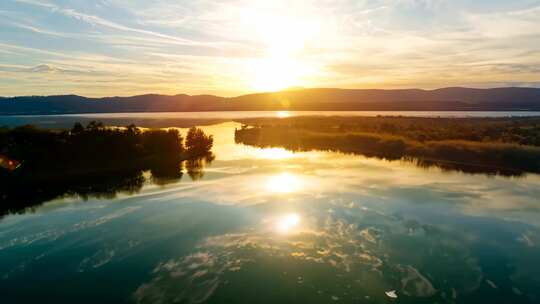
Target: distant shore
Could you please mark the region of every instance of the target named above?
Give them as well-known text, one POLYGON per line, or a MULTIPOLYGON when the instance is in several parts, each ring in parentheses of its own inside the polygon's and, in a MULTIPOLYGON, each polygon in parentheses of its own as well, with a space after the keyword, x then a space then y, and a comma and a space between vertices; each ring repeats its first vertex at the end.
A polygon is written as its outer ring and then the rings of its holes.
POLYGON ((106 125, 117 126, 132 124, 142 127, 151 128, 161 128, 172 127, 185 128, 222 123, 231 121, 249 119, 301 117, 319 117, 323 118, 332 117, 349 117, 353 118, 382 116, 387 117, 436 117, 447 118, 484 117, 540 117, 540 112, 527 111, 523 112, 461 111, 228 111, 226 112, 148 112, 126 113, 98 113, 50 115, 4 116, 0 115, 0 126, 14 127, 28 124, 47 129, 67 129, 72 127, 75 122, 80 122, 86 124, 94 120, 99 120, 106 125))
POLYGON ((127 97, 113 97, 91 98, 75 95, 41 96, 25 96, 0 98, 0 115, 48 115, 93 113, 148 112, 262 111, 540 111, 540 88, 528 88, 512 87, 485 89, 451 87, 432 90, 412 89, 396 89, 392 90, 376 89, 349 89, 327 88, 300 89, 250 94, 233 97, 225 97, 210 95, 188 95, 184 94, 172 95, 149 94, 127 97))

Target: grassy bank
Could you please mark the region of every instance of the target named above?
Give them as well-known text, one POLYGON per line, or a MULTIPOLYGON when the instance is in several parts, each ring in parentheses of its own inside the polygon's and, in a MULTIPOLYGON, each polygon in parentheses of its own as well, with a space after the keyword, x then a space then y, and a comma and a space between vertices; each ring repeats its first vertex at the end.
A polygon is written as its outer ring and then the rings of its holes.
POLYGON ((393 160, 400 159, 411 160, 422 166, 430 166, 435 165, 445 169, 461 170, 467 172, 512 175, 519 175, 525 172, 540 173, 540 118, 468 118, 464 119, 450 118, 373 117, 299 117, 283 119, 254 119, 241 121, 246 125, 241 129, 236 131, 235 137, 237 142, 260 147, 282 147, 295 151, 320 150, 360 154, 370 157, 375 157, 393 160))

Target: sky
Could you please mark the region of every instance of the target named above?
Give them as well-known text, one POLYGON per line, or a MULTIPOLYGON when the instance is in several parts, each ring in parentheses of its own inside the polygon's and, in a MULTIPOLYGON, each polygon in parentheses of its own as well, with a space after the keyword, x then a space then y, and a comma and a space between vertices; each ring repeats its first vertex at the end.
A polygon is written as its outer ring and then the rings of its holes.
POLYGON ((381 88, 422 88, 429 89, 452 86, 485 87, 517 86, 540 87, 540 0, 323 0, 315 1, 201 0, 197 1, 169 0, 0 0, 0 96, 75 94, 94 97, 103 96, 126 96, 149 93, 172 94, 210 94, 228 96, 296 87, 381 88))

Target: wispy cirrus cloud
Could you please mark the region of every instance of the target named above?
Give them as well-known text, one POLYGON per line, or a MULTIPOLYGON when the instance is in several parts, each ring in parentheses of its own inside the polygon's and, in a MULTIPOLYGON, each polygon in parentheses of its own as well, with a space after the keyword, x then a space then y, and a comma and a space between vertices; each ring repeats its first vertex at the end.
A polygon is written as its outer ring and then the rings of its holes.
POLYGON ((95 26, 101 26, 117 30, 136 33, 166 39, 173 42, 188 45, 211 45, 211 43, 200 42, 164 34, 148 30, 131 27, 120 24, 100 17, 99 16, 82 13, 72 8, 63 8, 55 4, 33 0, 15 0, 18 2, 29 4, 49 9, 50 10, 55 13, 59 13, 72 18, 83 21, 95 26))

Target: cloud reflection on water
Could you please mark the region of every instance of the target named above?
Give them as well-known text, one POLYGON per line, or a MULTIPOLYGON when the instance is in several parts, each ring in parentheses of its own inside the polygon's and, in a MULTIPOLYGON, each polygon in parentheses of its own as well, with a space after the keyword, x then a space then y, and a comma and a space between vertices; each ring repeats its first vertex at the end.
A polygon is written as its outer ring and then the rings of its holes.
MULTIPOLYGON (((196 303, 208 298, 234 278, 235 273, 263 271, 268 268, 278 267, 277 271, 288 282, 292 276, 298 289, 306 289, 320 296, 319 300, 336 297, 346 300, 352 300, 367 296, 374 300, 384 301, 385 290, 396 289, 411 297, 431 297, 437 292, 431 279, 438 271, 461 276, 459 281, 437 282, 439 288, 447 292, 450 297, 443 297, 450 301, 452 292, 465 293, 478 287, 483 275, 475 260, 469 256, 464 246, 455 242, 445 243, 449 236, 446 232, 437 232, 428 226, 411 228, 402 220, 358 207, 344 207, 355 209, 355 219, 346 220, 342 214, 317 207, 307 208, 302 218, 296 213, 271 213, 261 220, 259 227, 246 227, 245 232, 231 233, 209 237, 199 243, 193 254, 164 261, 155 267, 153 279, 139 287, 134 296, 138 303, 166 302, 176 299, 190 303, 196 303), (402 238, 421 243, 424 249, 420 251, 394 244, 393 240, 402 238), (434 260, 435 264, 430 267, 417 268, 413 265, 417 259, 434 260), (279 225, 286 225, 288 229, 299 226, 293 234, 281 233, 279 225), (328 289, 327 282, 317 280, 320 276, 336 282, 338 287, 328 289), (187 294, 184 290, 194 291, 187 294)), ((264 280, 264 273, 259 279, 264 280)))
POLYGON ((534 286, 539 278, 540 208, 536 198, 540 196, 540 176, 528 175, 519 179, 446 172, 434 168, 424 169, 405 162, 392 162, 336 153, 320 152, 295 153, 289 157, 256 157, 257 149, 234 144, 232 133, 237 124, 224 124, 205 128, 223 135, 216 138, 216 159, 197 182, 185 181, 175 184, 145 186, 139 194, 110 201, 72 202, 68 205, 56 202, 39 209, 36 217, 13 216, 0 221, 0 255, 29 249, 31 255, 16 255, 21 262, 10 268, 18 275, 40 255, 54 256, 55 252, 40 250, 41 246, 70 246, 74 243, 87 249, 80 259, 72 263, 77 271, 100 271, 124 281, 131 273, 106 273, 124 261, 141 265, 142 278, 132 290, 134 299, 141 303, 166 303, 174 301, 197 303, 210 300, 226 302, 249 297, 249 290, 257 290, 258 296, 271 295, 270 289, 281 288, 285 300, 293 299, 287 288, 316 302, 326 303, 335 300, 355 303, 369 299, 374 302, 388 301, 385 291, 395 290, 400 300, 410 297, 449 303, 462 300, 472 293, 493 289, 488 281, 502 290, 505 286, 510 292, 505 299, 522 300, 526 297, 538 295, 534 286), (96 241, 95 228, 108 232, 96 241), (510 288, 518 289, 524 298, 517 298, 510 288), (90 212, 88 204, 99 204, 100 208, 90 212), (120 242, 114 242, 118 235, 127 237, 120 242), (500 272, 491 271, 495 266, 500 272))
MULTIPOLYGON (((282 280, 298 285, 297 290, 308 289, 323 299, 357 301, 366 297, 375 301, 386 301, 385 291, 396 289, 398 294, 413 297, 428 297, 444 302, 453 302, 480 288, 493 275, 484 271, 471 246, 476 243, 493 242, 485 239, 489 234, 474 221, 488 221, 489 226, 516 230, 513 238, 505 240, 506 250, 536 244, 531 237, 536 235, 540 208, 531 197, 538 197, 539 176, 531 175, 519 179, 446 172, 435 168, 425 169, 406 162, 377 160, 335 153, 310 152, 294 154, 294 158, 252 159, 246 156, 243 164, 251 169, 222 177, 194 192, 182 195, 201 197, 210 202, 247 208, 261 216, 260 226, 245 227, 238 232, 208 237, 200 243, 191 255, 171 258, 156 267, 153 279, 140 286, 135 295, 138 302, 167 301, 175 296, 189 303, 214 296, 220 299, 220 288, 230 289, 236 273, 258 273, 257 280, 280 274, 282 280), (329 288, 319 277, 335 282, 341 288, 329 288), (510 228, 513 221, 521 222, 526 228, 510 228), (181 293, 179 287, 196 291, 192 294, 181 293), (463 227, 454 225, 456 220, 467 222, 463 227), (275 267, 273 273, 260 274, 275 267), (192 262, 203 257, 207 262, 192 262)), ((234 166, 241 153, 236 151, 233 158, 218 160, 211 171, 234 166)), ((519 262, 514 278, 530 277, 519 262)))

